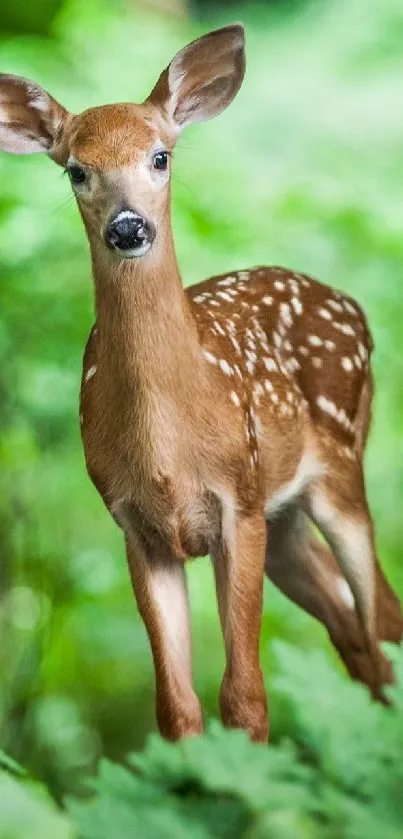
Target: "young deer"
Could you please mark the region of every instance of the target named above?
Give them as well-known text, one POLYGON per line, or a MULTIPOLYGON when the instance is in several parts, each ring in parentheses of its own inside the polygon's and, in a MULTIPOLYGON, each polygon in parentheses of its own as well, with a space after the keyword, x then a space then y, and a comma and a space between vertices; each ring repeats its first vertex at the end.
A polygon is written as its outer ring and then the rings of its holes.
POLYGON ((85 350, 81 397, 82 435, 89 474, 113 517, 124 531, 128 561, 138 606, 150 637, 156 672, 157 716, 161 733, 169 739, 202 732, 202 712, 192 684, 188 604, 184 560, 209 553, 213 559, 219 608, 226 650, 226 668, 220 694, 223 723, 246 729, 254 740, 265 741, 268 733, 267 703, 258 656, 264 571, 287 596, 323 622, 353 677, 366 681, 375 697, 392 674, 379 648, 379 639, 400 640, 403 626, 399 605, 378 564, 364 484, 363 452, 369 426, 372 385, 369 363, 372 344, 362 309, 351 299, 303 274, 277 267, 235 271, 183 291, 175 255, 170 218, 170 156, 179 133, 188 124, 216 116, 234 99, 244 76, 244 38, 242 26, 231 25, 196 40, 177 54, 143 104, 106 105, 72 116, 35 83, 4 74, 0 81, 0 147, 14 153, 45 152, 68 171, 90 243, 95 291, 96 320, 85 350), (329 548, 314 534, 310 521, 323 533, 329 548))

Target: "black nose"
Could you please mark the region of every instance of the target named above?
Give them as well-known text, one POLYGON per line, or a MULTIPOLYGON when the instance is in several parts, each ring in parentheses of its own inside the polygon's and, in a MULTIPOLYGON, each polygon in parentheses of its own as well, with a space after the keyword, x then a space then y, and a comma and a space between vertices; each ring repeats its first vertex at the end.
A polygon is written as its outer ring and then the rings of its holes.
POLYGON ((155 231, 153 225, 144 218, 130 210, 123 210, 108 224, 105 233, 105 241, 109 247, 123 251, 134 251, 141 248, 147 244, 151 244, 155 237, 155 231))

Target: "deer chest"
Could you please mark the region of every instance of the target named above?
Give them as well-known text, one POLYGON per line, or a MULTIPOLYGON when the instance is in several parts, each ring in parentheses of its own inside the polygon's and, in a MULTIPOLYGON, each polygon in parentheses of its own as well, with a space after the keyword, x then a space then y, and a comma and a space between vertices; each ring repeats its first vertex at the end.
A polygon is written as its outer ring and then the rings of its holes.
POLYGON ((113 439, 102 440, 98 434, 96 438, 85 425, 82 432, 87 468, 90 476, 109 511, 128 536, 133 535, 141 539, 149 557, 168 553, 182 560, 211 553, 219 543, 221 532, 221 505, 219 499, 194 476, 189 468, 179 465, 176 471, 160 468, 150 469, 134 452, 130 458, 121 452, 113 439))

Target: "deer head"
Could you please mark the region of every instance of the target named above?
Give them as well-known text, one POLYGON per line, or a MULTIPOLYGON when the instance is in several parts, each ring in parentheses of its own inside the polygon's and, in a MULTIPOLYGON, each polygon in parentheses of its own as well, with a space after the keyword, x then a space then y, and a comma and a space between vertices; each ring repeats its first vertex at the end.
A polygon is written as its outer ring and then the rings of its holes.
POLYGON ((163 72, 148 98, 141 104, 117 104, 91 108, 77 115, 72 115, 38 85, 25 79, 10 75, 0 75, 0 149, 16 154, 46 153, 67 171, 92 247, 101 248, 116 259, 144 257, 152 248, 157 249, 163 259, 165 235, 170 224, 170 161, 173 148, 180 132, 187 125, 214 117, 230 104, 240 87, 244 73, 244 33, 241 25, 231 25, 199 38, 179 52, 163 72))

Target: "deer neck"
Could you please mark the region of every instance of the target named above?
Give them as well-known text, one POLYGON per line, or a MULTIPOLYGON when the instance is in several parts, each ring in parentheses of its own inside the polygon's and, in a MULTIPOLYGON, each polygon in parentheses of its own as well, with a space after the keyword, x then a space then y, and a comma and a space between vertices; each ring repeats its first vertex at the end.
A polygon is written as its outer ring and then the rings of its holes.
POLYGON ((147 397, 162 395, 185 403, 194 400, 195 371, 200 363, 200 350, 195 322, 182 286, 169 227, 144 257, 124 260, 91 243, 97 324, 97 349, 98 363, 110 398, 129 401, 131 410, 147 405, 147 397))

